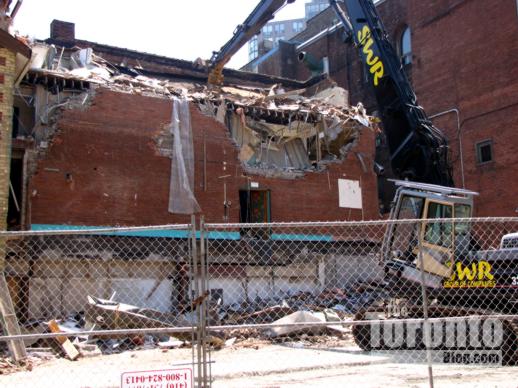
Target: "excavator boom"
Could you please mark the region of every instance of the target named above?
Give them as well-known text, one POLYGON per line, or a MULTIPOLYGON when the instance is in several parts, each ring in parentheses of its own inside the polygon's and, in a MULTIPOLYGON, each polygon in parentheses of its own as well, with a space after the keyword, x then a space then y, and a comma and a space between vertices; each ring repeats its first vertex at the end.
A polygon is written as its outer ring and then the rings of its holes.
POLYGON ((213 53, 209 66, 209 72, 208 83, 212 85, 221 85, 223 81, 222 71, 225 65, 238 50, 242 47, 254 36, 260 33, 262 27, 273 18, 275 13, 287 4, 294 2, 296 0, 262 0, 242 24, 237 27, 232 38, 218 51, 213 53))

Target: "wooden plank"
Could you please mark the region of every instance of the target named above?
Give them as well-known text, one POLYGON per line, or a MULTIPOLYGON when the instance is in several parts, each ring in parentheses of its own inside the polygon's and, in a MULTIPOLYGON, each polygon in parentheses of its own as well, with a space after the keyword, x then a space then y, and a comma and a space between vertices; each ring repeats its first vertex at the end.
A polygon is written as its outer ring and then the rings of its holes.
MULTIPOLYGON (((76 348, 67 337, 63 336, 55 337, 55 339, 70 360, 76 360, 79 356, 79 352, 76 348)), ((60 333, 61 331, 56 321, 52 320, 48 322, 49 329, 54 333, 60 333)))
MULTIPOLYGON (((6 279, 3 271, 0 275, 0 315, 3 319, 4 330, 7 335, 20 335, 21 333, 17 318, 14 311, 14 308, 6 279)), ((25 345, 23 340, 13 340, 8 342, 8 348, 14 360, 19 361, 25 359, 27 356, 25 345)))

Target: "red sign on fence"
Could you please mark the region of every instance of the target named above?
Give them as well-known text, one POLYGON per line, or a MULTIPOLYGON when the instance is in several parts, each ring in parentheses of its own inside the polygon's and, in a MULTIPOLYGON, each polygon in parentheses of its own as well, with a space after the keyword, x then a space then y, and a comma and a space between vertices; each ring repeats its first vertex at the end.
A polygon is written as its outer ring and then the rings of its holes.
POLYGON ((172 369, 148 371, 126 372, 121 375, 121 388, 193 388, 193 374, 191 368, 183 368, 181 369, 172 369))

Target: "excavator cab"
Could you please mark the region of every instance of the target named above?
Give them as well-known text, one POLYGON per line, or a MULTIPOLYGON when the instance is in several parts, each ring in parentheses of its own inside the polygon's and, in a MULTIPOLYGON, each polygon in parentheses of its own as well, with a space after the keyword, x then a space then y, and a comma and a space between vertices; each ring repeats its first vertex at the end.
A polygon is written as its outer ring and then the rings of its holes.
POLYGON ((435 289, 442 289, 443 281, 451 276, 455 261, 460 260, 467 255, 470 248, 471 235, 469 222, 461 220, 472 216, 473 198, 478 193, 466 190, 407 181, 394 181, 397 187, 395 199, 390 218, 395 222, 390 224, 384 240, 382 251, 382 258, 386 273, 398 288, 406 289, 403 284, 418 285, 422 282, 421 271, 421 266, 424 270, 425 285, 435 289))

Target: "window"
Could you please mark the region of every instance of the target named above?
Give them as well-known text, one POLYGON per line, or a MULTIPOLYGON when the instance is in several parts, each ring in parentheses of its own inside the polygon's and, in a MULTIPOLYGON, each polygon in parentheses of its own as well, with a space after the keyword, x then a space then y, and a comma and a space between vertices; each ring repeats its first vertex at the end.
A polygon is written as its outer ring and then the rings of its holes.
POLYGON ((273 32, 273 26, 271 25, 267 25, 263 27, 262 31, 265 38, 267 38, 271 36, 273 32))
POLYGON ((303 30, 304 28, 304 23, 301 21, 294 21, 292 25, 293 31, 297 33, 303 30))
POLYGON ((492 140, 485 140, 487 141, 483 141, 476 144, 476 152, 477 162, 478 164, 482 164, 487 163, 493 161, 493 153, 492 140))
MULTIPOLYGON (((463 204, 454 204, 454 217, 462 219, 471 217, 471 206, 463 204)), ((455 233, 456 237, 459 235, 467 235, 469 232, 470 226, 469 222, 455 222, 455 233)))
POLYGON ((274 25, 274 30, 276 35, 283 34, 284 34, 285 27, 284 24, 278 24, 274 25))
POLYGON ((411 35, 411 30, 408 26, 402 31, 401 38, 399 44, 401 60, 402 65, 408 65, 412 63, 412 58, 411 35))
POLYGON ((432 221, 426 224, 425 231, 424 240, 429 243, 435 245, 450 248, 452 244, 452 230, 453 222, 444 221, 440 222, 436 221, 434 223, 433 219, 443 219, 452 218, 453 212, 452 205, 433 202, 430 202, 428 206, 428 213, 427 218, 432 221))
MULTIPOLYGON (((404 258, 409 258, 414 247, 416 246, 419 233, 419 223, 398 223, 394 225, 394 230, 392 240, 391 250, 403 255, 404 258)), ((397 219, 405 220, 412 219, 419 219, 421 216, 424 203, 424 198, 412 197, 406 195, 402 198, 397 217, 397 219)))
POLYGON ((258 40, 256 36, 255 36, 250 40, 249 45, 249 61, 251 61, 256 58, 257 58, 258 54, 258 40))

